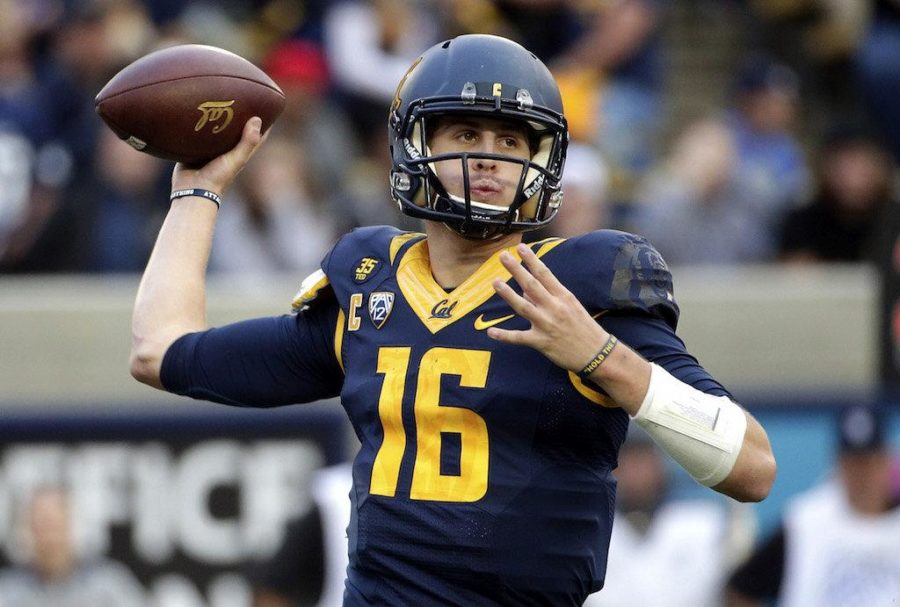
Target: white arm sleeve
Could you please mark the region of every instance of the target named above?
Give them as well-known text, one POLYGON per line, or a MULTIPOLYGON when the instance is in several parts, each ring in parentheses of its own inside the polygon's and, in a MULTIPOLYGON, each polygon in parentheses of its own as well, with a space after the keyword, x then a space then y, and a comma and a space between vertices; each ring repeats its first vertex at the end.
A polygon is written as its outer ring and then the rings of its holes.
POLYGON ((653 438, 655 442, 698 481, 705 486, 712 487, 723 481, 733 468, 741 449, 747 425, 746 413, 728 397, 706 394, 678 380, 658 365, 651 363, 651 378, 648 391, 639 410, 633 420, 653 438))

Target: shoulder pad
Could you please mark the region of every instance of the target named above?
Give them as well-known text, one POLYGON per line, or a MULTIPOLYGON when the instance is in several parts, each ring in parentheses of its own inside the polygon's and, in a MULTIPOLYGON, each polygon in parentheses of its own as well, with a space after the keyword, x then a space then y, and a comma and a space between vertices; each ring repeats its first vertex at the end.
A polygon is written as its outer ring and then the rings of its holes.
POLYGON ((342 237, 339 240, 334 249, 344 251, 348 249, 354 252, 363 250, 367 251, 387 249, 391 241, 397 236, 404 233, 397 228, 390 226, 367 226, 353 229, 342 237))
POLYGON ((298 312, 318 298, 321 292, 330 286, 329 279, 320 268, 308 276, 303 280, 299 289, 292 302, 292 312, 298 312))
POLYGON ((370 286, 379 282, 389 274, 396 258, 402 251, 424 235, 416 233, 404 232, 392 227, 377 226, 355 229, 341 238, 328 254, 322 264, 322 268, 329 278, 333 290, 339 294, 358 289, 364 283, 370 286))
POLYGON ((671 273, 662 256, 644 237, 623 233, 614 261, 614 272, 610 289, 610 298, 615 305, 626 308, 637 307, 646 311, 661 311, 668 320, 677 321, 678 309, 675 300, 671 273))

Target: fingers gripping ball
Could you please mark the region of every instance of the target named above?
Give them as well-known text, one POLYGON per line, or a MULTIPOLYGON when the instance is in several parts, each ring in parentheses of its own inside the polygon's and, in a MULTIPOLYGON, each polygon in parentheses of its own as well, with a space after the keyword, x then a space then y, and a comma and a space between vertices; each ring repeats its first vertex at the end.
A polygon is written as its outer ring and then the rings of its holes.
POLYGON ((284 108, 285 98, 283 92, 273 80, 255 65, 238 55, 215 47, 202 45, 180 45, 153 52, 127 66, 109 81, 95 99, 96 111, 117 136, 139 150, 158 157, 194 165, 202 164, 230 150, 240 141, 243 127, 250 117, 259 116, 262 120, 262 131, 266 132, 284 108))

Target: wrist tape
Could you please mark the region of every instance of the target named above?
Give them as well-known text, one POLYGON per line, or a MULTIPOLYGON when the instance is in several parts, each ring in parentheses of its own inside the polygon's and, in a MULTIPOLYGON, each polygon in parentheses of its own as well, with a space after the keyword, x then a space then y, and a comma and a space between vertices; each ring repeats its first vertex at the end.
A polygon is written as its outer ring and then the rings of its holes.
POLYGON ((744 411, 727 397, 706 394, 678 380, 658 365, 651 363, 651 376, 649 388, 640 408, 633 419, 665 451, 701 484, 712 487, 723 481, 732 470, 742 447, 747 421, 744 411))

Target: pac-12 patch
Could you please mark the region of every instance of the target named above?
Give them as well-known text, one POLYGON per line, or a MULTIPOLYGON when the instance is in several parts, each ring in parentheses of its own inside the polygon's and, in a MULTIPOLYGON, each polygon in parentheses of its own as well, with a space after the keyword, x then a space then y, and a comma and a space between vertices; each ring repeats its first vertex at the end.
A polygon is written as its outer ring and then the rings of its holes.
POLYGON ((372 292, 369 297, 369 303, 368 307, 370 318, 376 329, 380 329, 384 325, 392 310, 395 296, 393 292, 372 292))
POLYGON ((354 270, 354 282, 360 284, 368 280, 374 274, 381 264, 381 261, 375 258, 365 257, 360 259, 354 270))

